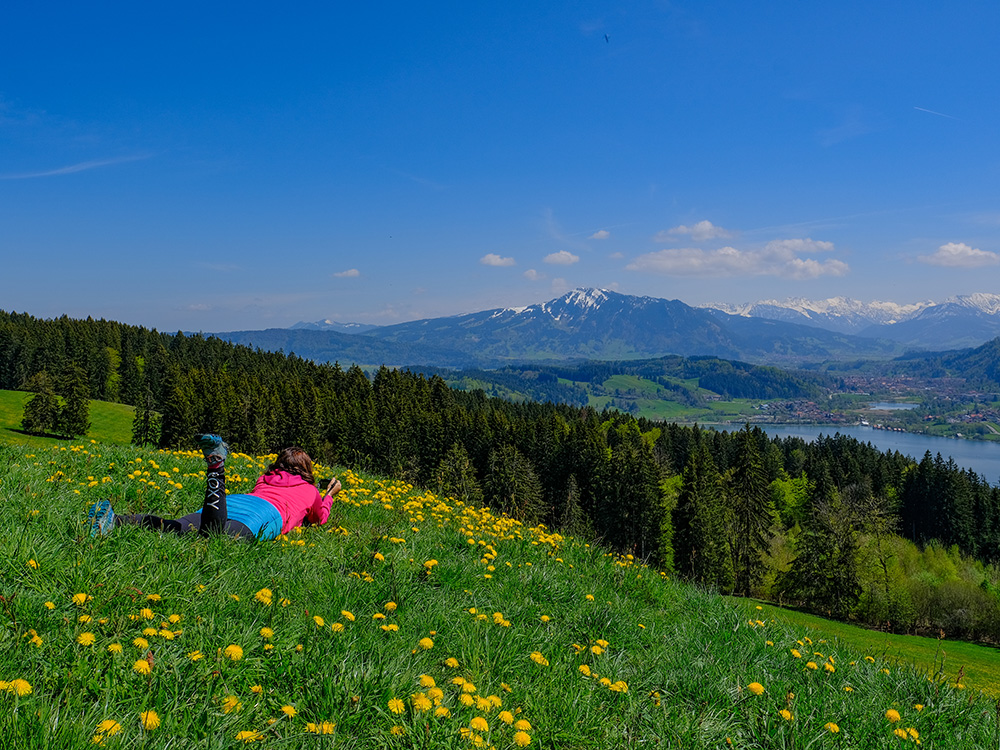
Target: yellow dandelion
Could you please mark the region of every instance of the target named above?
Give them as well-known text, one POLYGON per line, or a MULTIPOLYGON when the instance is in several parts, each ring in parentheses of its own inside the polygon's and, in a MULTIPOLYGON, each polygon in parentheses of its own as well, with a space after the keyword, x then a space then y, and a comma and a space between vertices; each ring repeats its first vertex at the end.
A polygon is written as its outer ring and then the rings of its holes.
POLYGON ((155 613, 149 608, 144 608, 140 610, 140 618, 147 620, 153 619, 155 613))
POLYGON ((853 692, 853 687, 852 687, 849 685, 848 685, 844 687, 844 691, 849 693, 853 692))
POLYGON ((119 722, 112 719, 106 719, 99 724, 96 730, 99 733, 109 737, 118 734, 122 728, 119 722))
POLYGON ((242 704, 236 696, 230 695, 225 697, 222 703, 222 709, 224 713, 229 713, 241 711, 242 704))
POLYGON ((336 622, 331 625, 331 630, 334 632, 341 632, 344 630, 344 626, 341 622, 336 622))
POLYGON ((55 604, 54 603, 50 601, 45 601, 44 605, 47 609, 51 610, 55 608, 55 604))
POLYGON ((380 552, 376 552, 373 556, 373 559, 378 562, 382 562, 386 559, 385 558, 380 552))
POLYGON ((239 645, 231 644, 224 649, 224 655, 233 661, 238 661, 242 659, 243 655, 243 650, 239 645))
POLYGON ((280 710, 288 717, 291 718, 297 715, 297 710, 293 706, 289 705, 284 705, 286 706, 282 706, 280 710))
POLYGON ((432 708, 432 702, 428 696, 422 693, 418 693, 412 697, 412 706, 417 711, 426 711, 432 708))
POLYGON ((924 706, 923 704, 915 704, 913 708, 919 712, 923 710, 924 706))
POLYGON ((892 731, 894 735, 904 740, 908 738, 906 730, 901 728, 896 728, 892 731))
POLYGON ((190 652, 189 651, 188 656, 191 661, 197 661, 205 657, 199 649, 194 651, 190 652))
POLYGON ((761 695, 766 691, 763 685, 757 682, 753 682, 746 686, 750 692, 757 696, 761 695))
POLYGON ((893 723, 898 722, 901 718, 899 712, 894 709, 890 709, 885 712, 885 718, 889 721, 893 723))
POLYGON ((532 738, 527 732, 523 731, 517 731, 514 736, 513 739, 516 745, 520 747, 525 747, 531 744, 532 738))
POLYGON ((259 634, 265 639, 269 640, 273 638, 274 632, 272 628, 264 626, 260 629, 259 634))
POLYGON ((402 700, 397 698, 393 698, 388 701, 388 707, 391 712, 395 714, 402 714, 405 710, 405 705, 402 700))
POLYGON ((839 733, 840 730, 838 725, 832 722, 828 722, 823 727, 831 733, 839 733))
POLYGON ((82 623, 86 623, 90 622, 93 618, 89 615, 87 614, 83 614, 78 617, 78 622, 82 623))
POLYGON ((532 730, 532 726, 527 720, 521 719, 514 723, 514 728, 519 731, 523 731, 527 732, 532 730))
POLYGON ((509 711, 505 710, 498 713, 498 719, 505 724, 510 725, 513 723, 514 719, 513 714, 509 711))
POLYGON ((801 653, 796 649, 791 649, 790 654, 795 658, 801 658, 801 653))
POLYGON ((354 614, 349 611, 342 610, 340 615, 349 621, 354 622, 356 618, 354 614))
POLYGON ((433 639, 426 637, 419 639, 418 644, 421 649, 428 650, 432 649, 434 645, 433 639))
POLYGON ((79 634, 76 640, 77 643, 84 646, 91 646, 95 641, 95 637, 94 633, 90 632, 84 632, 79 634))
POLYGON ((787 721, 792 721, 794 717, 790 711, 786 709, 782 709, 779 713, 780 716, 787 721))
POLYGON ((578 671, 583 675, 589 678, 592 674, 590 667, 586 664, 582 664, 578 666, 578 671))
POLYGON ((919 740, 919 731, 912 727, 908 727, 906 731, 910 738, 916 741, 919 740))
POLYGON ((267 606, 271 606, 273 594, 269 588, 263 588, 255 593, 255 599, 259 602, 267 606))
POLYGON ((477 716, 472 719, 469 723, 470 728, 476 731, 485 732, 489 732, 489 725, 485 718, 477 716))
POLYGON ((442 718, 450 718, 450 711, 447 707, 442 705, 437 707, 434 712, 435 717, 442 718))
POLYGON ((390 733, 394 736, 403 736, 406 732, 405 728, 399 725, 395 725, 390 729, 390 733))
POLYGON ((475 700, 472 695, 466 693, 462 693, 459 697, 459 701, 466 707, 471 707, 475 704, 475 700))
POLYGON ((81 607, 86 605, 93 598, 89 595, 81 592, 82 593, 77 593, 72 596, 72 602, 77 606, 81 607))
POLYGON ((541 622, 546 623, 550 622, 551 618, 547 615, 542 615, 540 618, 541 622))
POLYGON ((831 673, 835 672, 835 668, 833 664, 829 662, 828 662, 824 664, 824 670, 827 672, 831 673))
POLYGON ((389 601, 384 605, 384 609, 389 612, 395 612, 397 608, 397 604, 393 601, 389 601))
POLYGON ((25 679, 17 678, 7 683, 0 683, 0 689, 4 689, 17 695, 22 697, 32 693, 32 686, 25 679))
POLYGON ((435 687, 436 685, 434 678, 429 675, 424 674, 419 677, 419 682, 421 686, 426 688, 435 687))
POLYGON ((152 710, 140 712, 140 722, 143 728, 147 731, 152 731, 157 729, 160 725, 160 719, 156 711, 152 710))
POLYGON ((444 662, 447 667, 452 668, 457 668, 460 666, 458 660, 453 657, 449 657, 444 662))
POLYGON ((250 730, 239 731, 235 736, 235 740, 247 743, 254 742, 260 738, 260 734, 258 732, 250 730))
POLYGON ((818 665, 814 662, 810 661, 806 663, 806 668, 813 670, 817 670, 818 669, 818 665))
POLYGON ((317 615, 312 618, 316 626, 320 628, 324 627, 325 623, 324 619, 317 615))
POLYGON ((132 668, 137 674, 144 675, 148 675, 151 671, 151 667, 148 661, 144 659, 139 660, 135 661, 132 668))
POLYGON ((32 559, 28 560, 27 565, 33 569, 37 569, 38 568, 38 564, 36 560, 32 559))
POLYGON ((254 685, 249 688, 251 692, 257 695, 263 694, 263 688, 259 683, 254 685))

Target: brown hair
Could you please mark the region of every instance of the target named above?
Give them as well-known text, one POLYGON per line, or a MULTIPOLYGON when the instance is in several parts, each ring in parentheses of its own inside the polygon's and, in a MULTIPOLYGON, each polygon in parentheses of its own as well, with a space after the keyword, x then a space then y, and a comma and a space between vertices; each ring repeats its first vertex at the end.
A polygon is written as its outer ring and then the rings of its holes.
POLYGON ((310 484, 315 484, 312 460, 304 450, 295 446, 283 449, 278 455, 276 459, 266 470, 265 474, 273 474, 283 471, 301 477, 310 484))

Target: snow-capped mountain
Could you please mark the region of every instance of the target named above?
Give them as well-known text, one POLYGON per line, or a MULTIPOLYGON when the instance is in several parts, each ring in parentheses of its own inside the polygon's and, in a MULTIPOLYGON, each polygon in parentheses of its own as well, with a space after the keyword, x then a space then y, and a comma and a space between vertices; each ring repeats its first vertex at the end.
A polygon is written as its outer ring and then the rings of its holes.
POLYGON ((903 304, 880 301, 866 302, 844 297, 835 297, 823 300, 810 300, 803 298, 789 298, 783 301, 769 300, 740 304, 720 304, 704 305, 732 315, 773 319, 813 326, 846 333, 858 333, 872 325, 891 325, 911 318, 927 307, 934 305, 932 301, 903 304))
POLYGON ((358 323, 342 323, 327 319, 313 322, 300 321, 290 327, 295 330, 315 330, 336 331, 345 333, 358 334, 364 333, 378 327, 377 325, 358 323))

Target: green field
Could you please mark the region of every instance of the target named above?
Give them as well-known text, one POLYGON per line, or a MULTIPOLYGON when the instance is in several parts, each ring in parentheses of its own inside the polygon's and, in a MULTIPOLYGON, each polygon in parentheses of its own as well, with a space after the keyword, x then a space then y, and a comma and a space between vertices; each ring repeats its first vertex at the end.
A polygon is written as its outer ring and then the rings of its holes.
MULTIPOLYGON (((994 747, 1000 739, 993 702, 978 691, 993 688, 999 667, 993 650, 965 646, 980 659, 956 688, 951 655, 944 674, 928 677, 934 656, 919 655, 908 639, 885 649, 842 626, 730 600, 679 583, 630 559, 393 481, 340 470, 345 486, 326 526, 305 529, 273 542, 181 538, 124 526, 105 538, 89 537, 85 509, 98 498, 112 497, 117 509, 176 515, 199 506, 205 467, 199 456, 79 441, 69 445, 0 447, 0 520, 9 531, 0 540, 3 579, 0 626, 0 736, 23 748, 144 747, 240 747, 251 740, 263 747, 436 748, 593 747, 894 748, 917 737, 928 747, 994 747)), ((269 459, 235 455, 228 461, 229 491, 246 491, 269 459)))
MULTIPOLYGON (((134 408, 127 405, 96 401, 90 401, 90 414, 91 427, 85 438, 107 443, 128 444, 131 440, 131 425, 134 414, 134 408)), ((67 444, 66 440, 28 435, 19 431, 24 406, 31 397, 31 392, 0 390, 0 443, 34 446, 38 447, 59 444, 67 444)))

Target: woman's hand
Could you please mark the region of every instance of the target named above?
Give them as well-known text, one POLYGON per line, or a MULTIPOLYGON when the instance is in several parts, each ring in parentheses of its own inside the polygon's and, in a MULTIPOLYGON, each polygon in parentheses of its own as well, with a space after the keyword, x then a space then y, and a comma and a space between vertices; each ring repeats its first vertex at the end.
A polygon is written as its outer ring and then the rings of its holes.
POLYGON ((340 493, 339 492, 342 488, 341 482, 338 478, 334 477, 329 483, 326 490, 324 496, 340 493))

